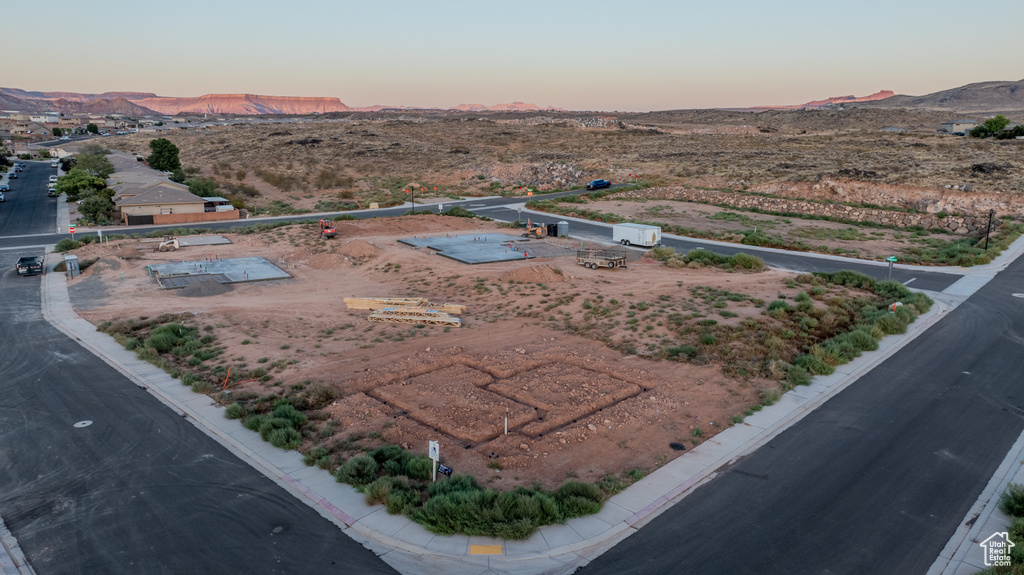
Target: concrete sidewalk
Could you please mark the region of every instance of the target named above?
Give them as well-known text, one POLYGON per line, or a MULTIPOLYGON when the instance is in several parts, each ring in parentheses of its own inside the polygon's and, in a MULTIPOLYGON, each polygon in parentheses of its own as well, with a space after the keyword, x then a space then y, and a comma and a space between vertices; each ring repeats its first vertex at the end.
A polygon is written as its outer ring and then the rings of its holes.
MULTIPOLYGON (((833 375, 815 378, 813 384, 785 393, 778 403, 761 411, 678 457, 606 502, 600 513, 542 528, 527 540, 519 541, 481 537, 435 535, 403 516, 388 515, 383 505, 368 506, 354 488, 336 482, 328 472, 303 465, 300 453, 276 449, 234 420, 225 419, 222 408, 205 395, 197 394, 163 371, 142 360, 76 314, 71 305, 64 274, 50 272, 42 280, 43 313, 46 320, 110 364, 135 383, 144 388, 303 502, 309 505, 398 570, 405 573, 444 572, 456 574, 503 573, 558 574, 574 572, 637 530, 718 472, 719 468, 752 452, 795 423, 940 320, 963 297, 943 298, 903 335, 885 337, 879 349, 838 368, 833 375)), ((61 259, 59 254, 47 254, 48 270, 61 259)))

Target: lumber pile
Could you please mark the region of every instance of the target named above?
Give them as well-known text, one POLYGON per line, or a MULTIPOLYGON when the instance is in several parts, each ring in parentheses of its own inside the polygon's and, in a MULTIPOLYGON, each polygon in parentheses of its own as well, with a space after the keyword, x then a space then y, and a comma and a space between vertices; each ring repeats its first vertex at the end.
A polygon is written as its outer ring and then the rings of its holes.
POLYGON ((425 299, 421 298, 344 298, 344 302, 348 309, 357 310, 379 310, 390 307, 400 307, 427 308, 446 313, 458 315, 465 311, 465 306, 463 305, 445 303, 441 304, 432 303, 425 299))
POLYGON ((418 306, 399 306, 379 309, 372 311, 368 319, 374 322, 403 323, 422 325, 439 325, 461 327, 461 320, 445 312, 418 306))
POLYGON ((461 327, 461 320, 454 316, 465 312, 465 306, 456 304, 434 304, 423 298, 343 298, 348 309, 371 310, 368 320, 376 322, 402 323, 424 325, 439 325, 461 327))

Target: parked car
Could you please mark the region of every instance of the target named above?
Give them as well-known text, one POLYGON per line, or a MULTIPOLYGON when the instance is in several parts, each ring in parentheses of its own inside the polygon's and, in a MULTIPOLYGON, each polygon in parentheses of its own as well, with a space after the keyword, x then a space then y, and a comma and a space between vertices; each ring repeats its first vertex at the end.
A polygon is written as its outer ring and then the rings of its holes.
POLYGON ((70 140, 70 137, 68 136, 61 136, 60 139, 62 141, 66 141, 70 140))
POLYGON ((58 176, 54 175, 50 175, 52 176, 49 176, 49 182, 54 183, 56 183, 58 179, 58 176))
POLYGON ((10 191, 10 186, 7 184, 0 184, 0 192, 5 192, 10 191))
POLYGON ((0 193, 0 202, 4 202, 5 200, 4 194, 1 191, 0 193))
POLYGON ((58 194, 56 188, 48 188, 47 196, 50 197, 57 197, 58 194))
POLYGON ((590 182, 586 185, 586 189, 593 190, 610 187, 612 183, 608 180, 598 179, 590 182))
POLYGON ((21 170, 16 170, 9 173, 9 179, 15 179, 18 177, 17 173, 21 170))
POLYGON ((23 166, 19 164, 16 164, 14 167, 14 172, 22 172, 23 170, 23 166))

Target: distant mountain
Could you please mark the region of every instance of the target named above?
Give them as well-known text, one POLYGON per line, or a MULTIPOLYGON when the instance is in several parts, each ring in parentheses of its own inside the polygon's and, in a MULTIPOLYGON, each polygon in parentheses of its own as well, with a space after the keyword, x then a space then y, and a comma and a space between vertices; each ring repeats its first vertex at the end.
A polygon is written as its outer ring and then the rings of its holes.
POLYGON ((487 111, 566 111, 564 109, 551 107, 542 108, 534 104, 519 102, 518 101, 507 104, 499 104, 492 106, 488 106, 480 104, 464 104, 456 106, 451 110, 476 112, 487 111))
MULTIPOLYGON (((424 108, 401 106, 384 106, 380 105, 357 108, 349 107, 337 98, 317 97, 290 97, 247 94, 210 94, 197 97, 163 97, 152 93, 132 92, 108 92, 99 94, 29 91, 11 88, 0 88, 0 104, 3 108, 33 112, 41 111, 80 112, 133 115, 222 114, 241 115, 302 115, 316 113, 393 110, 419 110, 424 108)), ((565 111, 557 108, 542 108, 534 104, 514 102, 489 106, 475 104, 463 105, 451 109, 462 111, 565 111)))
POLYGON ((50 109, 66 114, 77 113, 75 112, 94 114, 118 114, 128 116, 147 116, 156 115, 155 111, 136 104, 123 97, 116 97, 109 99, 94 99, 82 101, 71 101, 64 98, 48 102, 50 109))
POLYGON ((899 95, 880 102, 872 102, 864 104, 873 107, 926 109, 956 112, 977 112, 1024 111, 1024 80, 1016 81, 993 81, 970 84, 921 96, 899 95))
POLYGON ((794 105, 756 106, 748 109, 755 111, 776 110, 817 109, 828 106, 841 104, 867 102, 885 100, 891 98, 895 95, 893 91, 887 90, 883 90, 867 96, 857 97, 852 95, 836 97, 832 97, 822 100, 811 101, 804 104, 794 105))
POLYGON ((293 97, 267 96, 248 94, 211 94, 193 98, 149 97, 135 100, 134 103, 167 115, 174 115, 183 113, 202 114, 210 113, 217 114, 252 115, 275 114, 303 114, 352 111, 352 109, 336 98, 316 97, 293 97))

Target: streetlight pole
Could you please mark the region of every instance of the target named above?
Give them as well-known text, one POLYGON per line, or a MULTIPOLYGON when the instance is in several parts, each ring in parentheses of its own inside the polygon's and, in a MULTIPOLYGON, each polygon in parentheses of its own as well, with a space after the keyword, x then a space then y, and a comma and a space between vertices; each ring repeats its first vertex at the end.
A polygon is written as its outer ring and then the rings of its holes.
POLYGON ((989 213, 988 224, 986 228, 986 234, 984 250, 987 251, 989 240, 989 235, 991 230, 992 220, 994 213, 994 209, 990 209, 989 213))

